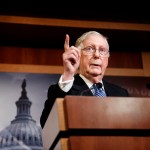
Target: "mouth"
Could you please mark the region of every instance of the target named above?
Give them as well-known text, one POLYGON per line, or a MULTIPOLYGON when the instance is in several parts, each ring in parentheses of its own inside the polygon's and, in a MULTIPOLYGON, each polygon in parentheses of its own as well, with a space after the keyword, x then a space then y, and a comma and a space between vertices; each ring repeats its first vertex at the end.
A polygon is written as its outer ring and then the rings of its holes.
POLYGON ((101 66, 98 64, 92 64, 95 66, 101 66))
POLYGON ((94 68, 99 70, 101 67, 99 64, 93 64, 92 63, 91 68, 95 69, 94 68))
POLYGON ((101 66, 101 62, 97 60, 96 60, 90 63, 92 64, 90 65, 95 66, 101 66))
POLYGON ((99 68, 100 64, 96 63, 94 63, 90 65, 98 67, 96 66, 98 66, 99 68))

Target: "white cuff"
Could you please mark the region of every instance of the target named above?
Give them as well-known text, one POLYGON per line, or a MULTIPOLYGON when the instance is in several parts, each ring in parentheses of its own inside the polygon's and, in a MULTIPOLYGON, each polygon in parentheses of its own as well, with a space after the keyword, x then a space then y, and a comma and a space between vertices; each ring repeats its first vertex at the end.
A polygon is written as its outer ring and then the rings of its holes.
POLYGON ((68 92, 71 88, 73 84, 74 80, 74 77, 72 80, 62 81, 62 74, 61 76, 58 83, 59 87, 65 92, 68 92))

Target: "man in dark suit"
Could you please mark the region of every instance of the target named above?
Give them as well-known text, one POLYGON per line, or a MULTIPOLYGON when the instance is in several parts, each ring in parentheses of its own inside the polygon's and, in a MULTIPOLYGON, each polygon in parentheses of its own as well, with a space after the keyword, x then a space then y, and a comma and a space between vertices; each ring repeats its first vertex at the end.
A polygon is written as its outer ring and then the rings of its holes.
POLYGON ((99 90, 103 91, 104 95, 107 96, 129 96, 127 90, 103 80, 103 77, 106 69, 108 65, 108 60, 110 55, 109 50, 109 45, 106 37, 99 33, 95 31, 89 31, 80 36, 77 40, 75 46, 69 46, 69 35, 66 35, 66 37, 64 45, 63 61, 64 71, 59 80, 57 84, 51 85, 48 90, 48 97, 46 101, 45 102, 44 108, 40 119, 41 127, 43 128, 56 98, 63 98, 67 95, 78 95, 91 96, 95 95, 96 97, 96 91, 94 87, 95 84, 99 90))

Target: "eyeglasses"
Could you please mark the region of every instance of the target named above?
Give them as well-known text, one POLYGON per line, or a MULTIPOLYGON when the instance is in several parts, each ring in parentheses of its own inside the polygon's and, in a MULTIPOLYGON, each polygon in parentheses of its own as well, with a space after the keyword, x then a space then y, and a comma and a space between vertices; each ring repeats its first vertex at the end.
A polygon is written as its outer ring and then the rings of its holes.
POLYGON ((104 57, 108 57, 109 55, 109 50, 107 49, 102 48, 98 49, 94 48, 96 47, 89 46, 82 49, 83 50, 85 55, 93 55, 96 51, 97 50, 98 50, 101 56, 104 57))

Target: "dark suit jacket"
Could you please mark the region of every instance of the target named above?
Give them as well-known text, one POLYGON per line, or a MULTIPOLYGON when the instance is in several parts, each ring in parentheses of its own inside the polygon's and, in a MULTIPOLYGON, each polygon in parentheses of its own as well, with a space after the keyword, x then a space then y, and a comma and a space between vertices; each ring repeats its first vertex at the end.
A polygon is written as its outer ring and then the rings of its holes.
MULTIPOLYGON (((75 79, 72 87, 67 93, 63 91, 60 89, 58 84, 51 85, 48 90, 48 96, 47 94, 48 99, 45 102, 44 108, 40 119, 41 127, 43 128, 46 121, 54 103, 56 98, 63 98, 67 95, 71 95, 82 96, 80 95, 87 96, 93 96, 92 92, 91 91, 81 77, 77 74, 76 76, 75 74, 75 79)), ((103 81, 104 86, 105 90, 107 96, 117 96, 121 97, 122 96, 124 97, 129 96, 129 95, 126 89, 124 89, 116 85, 109 83, 105 81, 103 81)))

